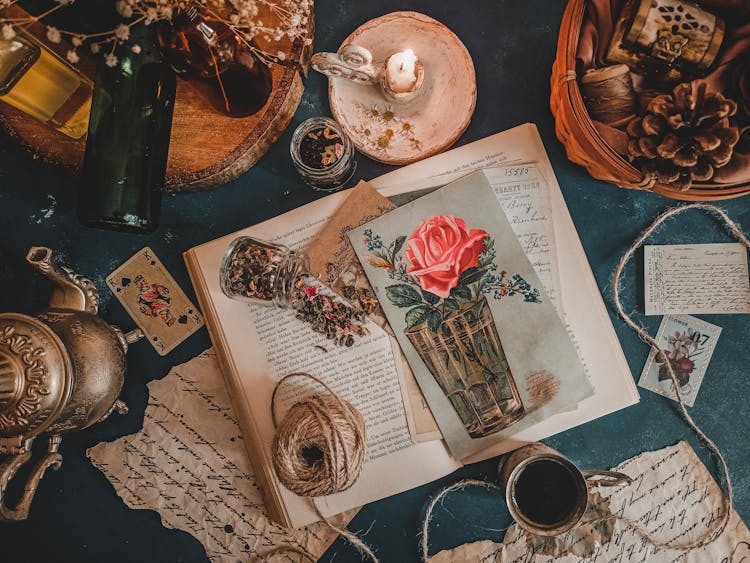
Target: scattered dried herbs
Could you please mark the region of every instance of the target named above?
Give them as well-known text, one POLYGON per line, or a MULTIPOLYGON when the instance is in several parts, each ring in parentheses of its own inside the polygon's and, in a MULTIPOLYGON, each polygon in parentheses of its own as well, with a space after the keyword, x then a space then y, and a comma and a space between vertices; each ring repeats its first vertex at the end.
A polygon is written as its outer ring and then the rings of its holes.
POLYGON ((222 290, 227 296, 238 299, 260 302, 293 309, 297 318, 305 322, 314 330, 340 346, 352 347, 356 336, 367 336, 370 332, 363 326, 366 321, 365 312, 329 294, 320 293, 322 287, 304 273, 304 256, 295 254, 284 246, 260 241, 247 236, 235 241, 229 254, 225 259, 221 269, 222 290))
POLYGON ((368 329, 362 325, 367 321, 364 312, 360 311, 329 296, 320 293, 317 286, 308 284, 304 278, 300 278, 295 285, 296 289, 295 296, 292 301, 292 305, 296 311, 296 318, 305 322, 316 332, 322 334, 339 346, 351 347, 355 341, 355 336, 366 336, 370 334, 368 329))

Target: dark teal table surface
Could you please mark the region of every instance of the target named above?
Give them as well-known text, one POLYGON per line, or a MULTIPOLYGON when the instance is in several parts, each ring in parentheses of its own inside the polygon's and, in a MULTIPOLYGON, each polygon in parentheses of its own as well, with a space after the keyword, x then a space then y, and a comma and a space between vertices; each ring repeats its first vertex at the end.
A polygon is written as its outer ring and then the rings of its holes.
MULTIPOLYGON (((236 181, 212 192, 166 196, 160 229, 149 237, 83 229, 75 219, 77 183, 39 166, 5 138, 0 138, 0 311, 34 312, 45 308, 50 285, 25 265, 24 256, 31 245, 47 245, 55 249, 59 258, 96 282, 102 296, 101 315, 118 326, 131 327, 134 323, 104 285, 105 277, 140 248, 150 245, 189 295, 193 295, 181 255, 188 248, 288 211, 319 197, 298 180, 287 152, 292 129, 304 118, 329 113, 324 77, 314 73, 307 79, 305 94, 289 129, 255 168, 236 181)), ((611 312, 611 271, 624 250, 655 215, 675 202, 647 193, 619 189, 590 178, 583 169, 567 161, 561 144, 556 139, 549 104, 549 77, 565 2, 561 0, 388 1, 318 0, 315 49, 334 51, 350 32, 365 21, 395 10, 414 10, 428 14, 450 26, 471 51, 477 71, 478 101, 471 125, 457 144, 464 144, 528 121, 538 125, 597 281, 611 312)), ((63 440, 64 466, 43 479, 28 522, 0 525, 0 562, 152 563, 208 561, 200 542, 185 532, 166 529, 155 512, 127 509, 105 477, 84 457, 86 448, 139 430, 147 401, 146 382, 164 377, 172 366, 185 362, 211 345, 204 328, 167 357, 161 358, 145 343, 134 346, 128 356, 129 369, 123 397, 130 406, 129 415, 116 417, 63 440)), ((692 414, 724 451, 733 475, 737 511, 746 522, 750 517, 750 406, 750 358, 747 316, 714 315, 703 318, 724 328, 692 414)), ((606 468, 639 453, 688 439, 710 469, 715 465, 685 425, 672 402, 642 389, 639 404, 546 440, 584 468, 606 468)), ((496 459, 466 467, 444 479, 364 507, 350 524, 375 550, 383 562, 418 561, 418 534, 427 501, 444 485, 465 477, 496 480, 496 459)), ((457 493, 442 504, 432 528, 431 552, 480 539, 501 539, 510 519, 501 497, 479 489, 457 493)), ((664 227, 651 239, 656 243, 728 242, 731 238, 713 221, 693 211, 664 227)), ((649 349, 615 315, 611 317, 634 377, 639 377, 649 349)), ((641 261, 626 273, 627 308, 654 334, 661 318, 642 316, 641 261)), ((357 561, 357 553, 339 538, 321 560, 326 561, 357 561)), ((750 228, 749 199, 721 203, 734 219, 750 228)), ((358 177, 369 179, 392 169, 358 155, 358 177)))

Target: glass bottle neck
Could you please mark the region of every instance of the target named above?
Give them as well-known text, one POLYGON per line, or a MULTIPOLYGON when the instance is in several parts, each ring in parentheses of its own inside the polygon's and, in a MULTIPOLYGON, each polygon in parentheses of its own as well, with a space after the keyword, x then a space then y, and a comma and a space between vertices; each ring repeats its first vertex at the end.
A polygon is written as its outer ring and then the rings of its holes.
POLYGON ((303 253, 298 253, 291 250, 279 266, 274 285, 274 291, 273 302, 276 307, 285 308, 292 308, 296 300, 295 295, 300 289, 298 286, 303 278, 308 274, 309 269, 307 256, 303 253))

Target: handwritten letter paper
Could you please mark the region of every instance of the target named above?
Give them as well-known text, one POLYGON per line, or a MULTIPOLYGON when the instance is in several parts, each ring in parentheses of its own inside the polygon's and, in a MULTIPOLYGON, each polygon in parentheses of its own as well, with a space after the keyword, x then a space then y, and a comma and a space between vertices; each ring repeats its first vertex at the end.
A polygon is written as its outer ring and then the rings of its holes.
MULTIPOLYGON (((706 547, 685 552, 656 548, 631 523, 645 530, 660 542, 688 543, 699 539, 707 530, 714 528, 722 510, 722 493, 707 470, 687 443, 682 442, 658 451, 643 453, 613 468, 633 477, 633 483, 612 488, 602 487, 598 491, 608 503, 612 513, 619 516, 613 520, 612 538, 603 545, 580 545, 580 538, 559 536, 554 547, 548 542, 528 542, 525 533, 515 524, 508 529, 502 544, 489 541, 476 542, 441 552, 430 559, 430 563, 446 563, 453 561, 548 563, 552 561, 563 563, 585 562, 590 563, 643 563, 653 561, 692 563, 742 563, 750 559, 750 533, 736 511, 732 511, 727 528, 715 541, 706 547), (586 549, 585 559, 571 554, 586 549), (550 554, 550 547, 558 548, 557 555, 550 554), (562 545, 569 546, 569 551, 559 550, 562 545)), ((603 530, 610 519, 600 523, 603 530)))
POLYGON ((276 546, 288 546, 305 549, 317 559, 335 538, 335 533, 320 524, 296 530, 287 530, 271 522, 266 515, 260 490, 256 483, 219 369, 214 352, 209 350, 191 361, 175 368, 164 379, 148 383, 150 398, 145 414, 143 430, 136 434, 98 445, 88 451, 88 456, 113 484, 117 492, 129 507, 156 510, 166 527, 187 531, 201 541, 210 560, 215 563, 257 560, 276 546))
POLYGON ((741 243, 720 244, 645 246, 644 263, 645 298, 645 315, 676 314, 743 313, 750 313, 750 283, 748 277, 747 251, 741 243))
POLYGON ((551 205, 548 185, 536 163, 528 165, 488 168, 485 173, 501 206, 505 212, 509 222, 522 247, 547 291, 548 297, 559 313, 561 313, 559 273, 552 220, 551 205))

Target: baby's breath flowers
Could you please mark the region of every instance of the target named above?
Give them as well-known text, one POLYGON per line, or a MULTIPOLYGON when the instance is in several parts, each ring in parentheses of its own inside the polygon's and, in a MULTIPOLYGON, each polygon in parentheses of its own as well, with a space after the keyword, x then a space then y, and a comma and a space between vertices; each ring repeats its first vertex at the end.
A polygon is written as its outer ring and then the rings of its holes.
MULTIPOLYGON (((69 40, 73 47, 66 53, 67 60, 75 65, 80 59, 79 50, 85 43, 93 54, 103 52, 107 66, 116 66, 118 62, 115 52, 118 45, 128 41, 131 27, 141 23, 148 25, 158 21, 171 21, 175 11, 193 6, 203 11, 209 19, 218 20, 226 24, 257 57, 267 63, 273 62, 295 67, 300 67, 302 54, 311 43, 309 19, 312 13, 313 0, 115 0, 116 12, 127 21, 110 30, 92 34, 83 34, 50 26, 46 27, 46 39, 52 43, 60 43, 64 37, 69 40), (280 49, 281 44, 296 46, 296 49, 280 49), (288 57, 287 50, 297 55, 288 57)), ((2 11, 18 2, 18 0, 0 0, 0 38, 10 41, 15 35, 15 27, 24 27, 40 21, 64 6, 71 4, 75 0, 54 0, 54 6, 41 14, 20 18, 3 17, 2 11)), ((142 50, 139 45, 133 45, 130 50, 137 54, 142 50)))

